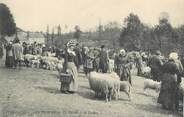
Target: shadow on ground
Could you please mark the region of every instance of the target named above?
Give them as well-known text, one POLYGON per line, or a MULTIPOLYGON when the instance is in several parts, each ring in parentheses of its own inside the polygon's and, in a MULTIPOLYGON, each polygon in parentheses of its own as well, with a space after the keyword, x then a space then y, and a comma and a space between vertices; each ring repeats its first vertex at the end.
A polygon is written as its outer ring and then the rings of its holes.
POLYGON ((38 86, 34 88, 39 89, 49 93, 56 94, 61 94, 60 90, 56 89, 58 88, 52 87, 44 87, 38 86))

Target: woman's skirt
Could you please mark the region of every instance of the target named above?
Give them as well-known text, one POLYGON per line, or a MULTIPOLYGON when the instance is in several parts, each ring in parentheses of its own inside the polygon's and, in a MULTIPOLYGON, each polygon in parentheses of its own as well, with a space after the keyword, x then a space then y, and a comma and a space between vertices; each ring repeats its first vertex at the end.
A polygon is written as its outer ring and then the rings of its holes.
POLYGON ((103 60, 100 60, 99 63, 99 69, 102 70, 102 73, 107 73, 108 69, 108 65, 107 61, 103 60))
POLYGON ((13 56, 6 56, 5 65, 7 67, 13 67, 14 61, 13 56))
POLYGON ((84 68, 84 73, 87 75, 89 73, 93 70, 93 60, 89 59, 88 59, 84 62, 84 66, 83 70, 84 68))
POLYGON ((72 75, 72 79, 70 83, 67 83, 61 82, 61 89, 59 90, 64 91, 76 92, 78 88, 78 83, 77 79, 78 75, 77 69, 74 63, 72 62, 68 62, 67 68, 67 72, 72 75))
POLYGON ((177 100, 177 79, 176 75, 168 74, 164 74, 162 78, 161 88, 160 93, 158 99, 158 103, 162 104, 163 107, 167 109, 171 109, 175 108, 177 100))

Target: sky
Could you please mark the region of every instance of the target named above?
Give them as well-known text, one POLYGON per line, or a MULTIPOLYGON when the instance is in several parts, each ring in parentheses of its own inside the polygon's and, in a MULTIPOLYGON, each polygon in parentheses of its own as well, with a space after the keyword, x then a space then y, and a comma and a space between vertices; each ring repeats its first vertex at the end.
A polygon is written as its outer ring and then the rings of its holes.
POLYGON ((184 24, 184 0, 0 0, 0 3, 5 3, 9 8, 14 17, 17 26, 27 31, 45 31, 48 24, 51 31, 53 27, 56 30, 56 26, 60 24, 63 31, 68 31, 74 29, 75 25, 80 25, 81 30, 85 30, 94 29, 99 23, 106 24, 111 21, 116 21, 122 25, 124 18, 128 16, 131 12, 137 14, 143 23, 153 26, 158 24, 158 19, 161 12, 168 12, 169 16, 170 23, 175 27, 180 26, 178 25, 184 24))

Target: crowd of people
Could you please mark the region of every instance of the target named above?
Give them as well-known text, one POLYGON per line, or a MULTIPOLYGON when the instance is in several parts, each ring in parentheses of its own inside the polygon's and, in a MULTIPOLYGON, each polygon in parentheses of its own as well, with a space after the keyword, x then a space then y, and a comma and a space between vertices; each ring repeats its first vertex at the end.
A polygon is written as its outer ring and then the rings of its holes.
POLYGON ((21 61, 23 61, 23 47, 20 43, 19 39, 15 39, 14 41, 11 41, 5 46, 6 50, 6 55, 5 66, 11 68, 17 68, 17 66, 21 67, 21 61))
MULTIPOLYGON (((105 73, 109 72, 109 62, 112 58, 114 61, 114 69, 113 69, 119 76, 121 81, 128 81, 132 86, 131 69, 134 64, 137 68, 137 73, 138 77, 143 75, 142 70, 143 66, 147 66, 151 68, 151 74, 150 78, 155 81, 160 82, 161 82, 161 87, 158 99, 158 103, 160 103, 164 109, 176 111, 179 109, 179 101, 181 96, 179 90, 180 92, 180 84, 182 79, 183 73, 183 66, 181 62, 177 53, 175 52, 171 52, 168 57, 166 57, 162 56, 160 51, 157 51, 153 54, 151 54, 143 52, 130 52, 128 53, 123 49, 117 52, 113 51, 113 54, 110 55, 110 53, 104 45, 102 45, 101 48, 102 49, 96 48, 81 47, 81 49, 75 49, 75 45, 74 47, 70 46, 66 46, 67 53, 68 53, 65 58, 65 65, 67 66, 71 66, 67 68, 73 67, 74 68, 72 73, 77 74, 78 69, 80 68, 79 66, 83 64, 84 72, 87 76, 91 71, 102 72, 100 73, 105 73), (73 63, 71 63, 72 61, 72 57, 73 59, 73 63), (78 59, 78 62, 74 61, 78 59), (74 58, 77 57, 77 59, 74 58), (68 61, 68 65, 67 64, 68 61)), ((76 76, 78 75, 74 75, 72 76, 76 76)))
POLYGON ((160 51, 156 51, 156 52, 152 54, 145 52, 126 52, 125 49, 120 49, 119 51, 115 50, 111 50, 107 49, 105 45, 102 45, 101 48, 90 48, 86 46, 82 46, 78 43, 74 41, 70 41, 66 44, 64 49, 53 48, 49 48, 44 45, 35 43, 31 44, 25 44, 27 43, 20 44, 20 42, 17 38, 13 41, 11 41, 5 46, 6 50, 6 59, 5 63, 6 67, 12 68, 16 68, 17 66, 21 67, 21 63, 23 60, 23 55, 29 54, 36 55, 38 54, 42 56, 48 56, 48 52, 52 53, 56 53, 55 56, 56 57, 64 59, 63 70, 61 72, 71 74, 71 82, 67 83, 61 82, 61 93, 75 93, 78 89, 78 80, 77 80, 79 69, 80 71, 80 66, 83 66, 83 72, 88 76, 91 71, 94 71, 104 73, 110 72, 110 67, 113 67, 113 71, 119 75, 121 81, 128 81, 133 86, 132 80, 131 71, 134 65, 137 69, 137 75, 142 76, 143 74, 142 69, 145 65, 151 68, 151 74, 150 78, 155 81, 161 82, 161 87, 158 99, 158 103, 162 104, 164 109, 173 110, 178 110, 179 106, 179 100, 180 95, 179 91, 182 78, 183 74, 183 65, 179 58, 178 54, 175 52, 171 52, 168 57, 162 56, 160 51), (111 60, 113 60, 113 65, 109 65, 111 60))

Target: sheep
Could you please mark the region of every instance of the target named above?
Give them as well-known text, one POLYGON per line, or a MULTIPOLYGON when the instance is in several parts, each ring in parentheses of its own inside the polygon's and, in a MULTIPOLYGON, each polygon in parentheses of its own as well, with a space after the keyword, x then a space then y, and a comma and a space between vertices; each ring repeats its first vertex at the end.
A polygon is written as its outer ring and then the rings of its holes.
POLYGON ((32 62, 30 61, 35 59, 35 56, 30 54, 26 54, 25 56, 24 54, 24 61, 27 67, 29 67, 31 63, 32 62))
POLYGON ((29 66, 34 67, 34 65, 37 65, 41 63, 39 62, 41 58, 41 56, 39 55, 35 55, 27 54, 25 55, 24 56, 24 62, 27 67, 31 67, 29 66))
POLYGON ((35 65, 38 69, 40 66, 40 60, 38 59, 36 60, 31 60, 31 66, 33 69, 35 65))
POLYGON ((142 71, 143 76, 150 78, 151 76, 151 68, 147 66, 148 67, 144 67, 143 66, 142 71))
POLYGON ((120 82, 119 78, 116 73, 108 73, 104 74, 95 72, 91 72, 89 75, 89 83, 91 88, 95 93, 96 96, 100 95, 98 94, 105 95, 106 102, 111 101, 113 95, 114 96, 115 96, 116 101, 117 100, 119 95, 120 87, 120 82))
POLYGON ((56 63, 56 68, 59 73, 61 73, 63 69, 63 65, 64 61, 63 60, 59 60, 57 64, 56 63))
POLYGON ((129 82, 125 81, 120 81, 120 91, 126 92, 125 93, 128 95, 130 102, 132 98, 131 95, 131 86, 129 82))
POLYGON ((144 82, 144 87, 143 91, 144 89, 144 94, 146 94, 146 89, 153 89, 157 92, 159 92, 161 87, 161 82, 154 81, 150 79, 146 79, 144 82))
POLYGON ((147 66, 147 67, 142 68, 142 72, 145 73, 150 73, 151 72, 151 68, 147 66))
POLYGON ((55 70, 56 69, 56 65, 59 61, 58 58, 54 57, 49 57, 51 56, 47 57, 42 57, 41 59, 41 63, 43 67, 44 65, 46 69, 51 70, 55 70))

